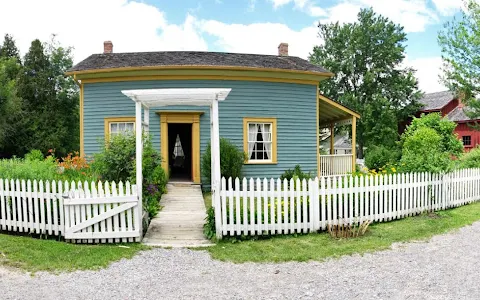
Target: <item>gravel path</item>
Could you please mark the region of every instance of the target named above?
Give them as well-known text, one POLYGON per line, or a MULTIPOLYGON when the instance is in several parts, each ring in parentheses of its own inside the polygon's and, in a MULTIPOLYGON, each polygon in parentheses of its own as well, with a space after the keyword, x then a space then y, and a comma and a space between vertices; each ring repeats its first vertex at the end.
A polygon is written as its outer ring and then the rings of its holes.
POLYGON ((412 299, 480 299, 480 285, 478 281, 480 266, 480 222, 453 233, 434 237, 431 241, 396 245, 392 250, 382 251, 371 254, 350 256, 324 262, 269 264, 235 264, 213 261, 206 252, 201 251, 156 249, 144 252, 130 260, 122 260, 101 271, 84 271, 58 275, 38 273, 35 277, 0 269, 0 299, 206 299, 412 299))

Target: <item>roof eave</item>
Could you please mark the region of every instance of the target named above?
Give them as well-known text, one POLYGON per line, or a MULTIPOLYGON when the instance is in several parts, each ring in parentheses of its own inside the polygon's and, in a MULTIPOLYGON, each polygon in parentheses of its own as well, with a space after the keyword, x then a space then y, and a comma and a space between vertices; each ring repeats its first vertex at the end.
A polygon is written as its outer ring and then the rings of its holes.
POLYGON ((68 71, 64 74, 68 76, 73 75, 95 74, 102 73, 111 73, 133 71, 158 70, 190 70, 194 69, 207 70, 233 70, 254 71, 271 72, 288 73, 310 75, 328 77, 332 77, 334 74, 330 72, 326 72, 308 71, 289 69, 269 68, 253 67, 233 66, 222 66, 200 65, 169 65, 167 66, 154 66, 132 67, 106 68, 98 69, 94 69, 75 71, 77 70, 68 71))

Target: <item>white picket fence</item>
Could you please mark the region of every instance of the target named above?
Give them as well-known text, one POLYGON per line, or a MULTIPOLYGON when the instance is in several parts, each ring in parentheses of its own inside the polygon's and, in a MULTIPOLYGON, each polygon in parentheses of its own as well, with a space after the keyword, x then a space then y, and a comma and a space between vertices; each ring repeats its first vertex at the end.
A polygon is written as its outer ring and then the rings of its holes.
POLYGON ((96 243, 138 241, 141 236, 141 220, 137 217, 139 208, 136 187, 126 183, 102 183, 94 184, 69 182, 12 180, 0 179, 0 230, 6 231, 54 236, 64 236, 68 241, 75 242, 96 243))
POLYGON ((270 179, 244 179, 240 182, 238 178, 232 183, 231 177, 227 183, 224 177, 221 183, 219 208, 221 212, 216 220, 217 230, 221 230, 221 235, 251 235, 305 233, 326 230, 328 225, 356 224, 369 220, 375 222, 383 222, 415 215, 428 211, 435 211, 463 205, 480 199, 480 169, 466 169, 444 174, 417 173, 369 176, 337 176, 316 178, 310 181, 270 179))

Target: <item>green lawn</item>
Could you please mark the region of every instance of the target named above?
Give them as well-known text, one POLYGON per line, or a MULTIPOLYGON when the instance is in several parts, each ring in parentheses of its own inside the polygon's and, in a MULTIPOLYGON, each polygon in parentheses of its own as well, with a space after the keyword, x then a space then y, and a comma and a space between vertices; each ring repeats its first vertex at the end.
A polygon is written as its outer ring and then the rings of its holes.
POLYGON ((366 235, 358 238, 344 239, 333 239, 327 233, 292 236, 279 236, 266 239, 241 241, 233 242, 229 239, 218 242, 216 246, 206 248, 214 259, 239 263, 246 262, 275 262, 321 260, 327 258, 386 249, 390 247, 392 243, 426 239, 439 234, 471 224, 480 219, 480 202, 436 213, 407 218, 402 220, 371 225, 366 235))
POLYGON ((125 258, 132 258, 138 251, 148 249, 140 244, 112 245, 89 245, 73 244, 51 240, 45 240, 33 238, 26 236, 16 236, 4 234, 0 234, 0 265, 9 266, 33 272, 38 271, 49 271, 54 272, 105 268, 112 262, 125 258))

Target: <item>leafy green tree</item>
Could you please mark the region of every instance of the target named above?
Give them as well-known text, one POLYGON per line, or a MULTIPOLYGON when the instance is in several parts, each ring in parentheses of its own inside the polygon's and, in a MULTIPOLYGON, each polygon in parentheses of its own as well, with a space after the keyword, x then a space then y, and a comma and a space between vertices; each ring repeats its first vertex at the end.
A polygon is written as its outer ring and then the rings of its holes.
POLYGON ((12 36, 8 34, 7 33, 4 37, 4 41, 0 47, 0 58, 15 58, 17 62, 20 62, 20 58, 19 51, 12 36))
POLYGON ((442 79, 449 89, 465 97, 464 101, 468 104, 469 109, 465 111, 468 116, 475 119, 480 117, 480 102, 477 98, 480 94, 480 4, 474 0, 464 0, 466 10, 461 12, 461 17, 445 24, 444 28, 439 34, 438 41, 442 51, 443 67, 443 74, 442 79))
POLYGON ((378 145, 393 147, 398 139, 398 124, 413 114, 418 109, 418 100, 422 94, 418 91, 418 84, 412 69, 402 66, 405 55, 405 47, 406 35, 402 27, 393 23, 386 18, 374 13, 372 9, 364 9, 359 12, 357 22, 348 24, 319 24, 319 37, 324 41, 322 45, 314 47, 309 59, 313 63, 321 65, 335 74, 332 78, 322 82, 319 89, 328 97, 334 99, 360 113, 362 117, 357 124, 357 133, 358 155, 363 158, 363 147, 378 145))
POLYGON ((16 130, 16 117, 21 114, 21 100, 17 95, 17 89, 16 80, 12 78, 12 74, 16 74, 21 67, 18 63, 15 58, 0 58, 0 157, 6 155, 5 150, 8 145, 12 145, 15 143, 14 138, 16 130))
POLYGON ((38 39, 33 41, 29 50, 25 55, 23 71, 19 75, 17 93, 23 100, 23 110, 25 117, 19 121, 20 126, 17 134, 18 142, 14 154, 22 155, 32 149, 39 149, 45 153, 50 149, 55 149, 57 154, 62 156, 69 152, 79 148, 78 133, 78 88, 72 79, 64 77, 64 72, 72 66, 71 49, 60 47, 53 38, 45 47, 38 39))

